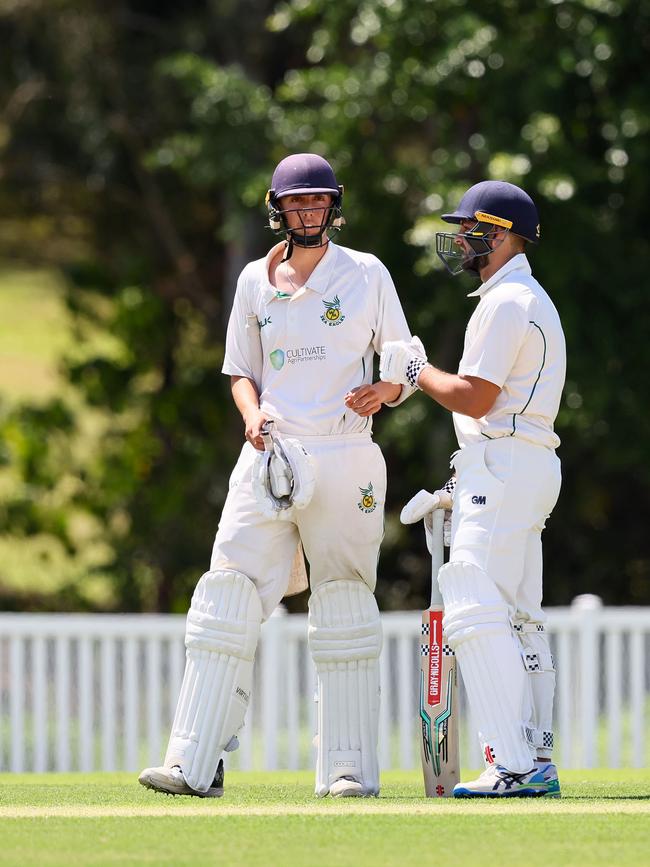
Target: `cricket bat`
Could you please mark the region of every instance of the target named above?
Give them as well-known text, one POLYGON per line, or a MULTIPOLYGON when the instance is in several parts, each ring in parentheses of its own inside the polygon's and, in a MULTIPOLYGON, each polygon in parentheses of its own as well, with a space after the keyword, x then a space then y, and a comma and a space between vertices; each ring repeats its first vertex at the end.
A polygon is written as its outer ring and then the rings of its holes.
POLYGON ((421 754, 426 797, 448 797, 452 795, 454 785, 459 782, 459 731, 457 673, 455 656, 447 644, 442 628, 443 604, 437 581, 438 572, 444 561, 443 531, 444 508, 432 511, 433 526, 432 539, 432 579, 431 602, 429 609, 422 613, 420 692, 421 754))

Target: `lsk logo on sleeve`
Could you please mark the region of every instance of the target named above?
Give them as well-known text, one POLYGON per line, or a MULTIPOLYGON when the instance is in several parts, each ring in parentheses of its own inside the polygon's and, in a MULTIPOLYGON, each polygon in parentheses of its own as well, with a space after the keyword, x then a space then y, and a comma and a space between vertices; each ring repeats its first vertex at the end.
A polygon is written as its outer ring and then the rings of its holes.
POLYGON ((323 303, 326 309, 325 313, 320 317, 322 322, 329 326, 336 326, 342 323, 346 317, 342 313, 340 309, 341 302, 337 295, 332 301, 323 300, 323 303))
POLYGON ((359 488, 362 495, 361 499, 357 504, 359 509, 366 514, 373 512, 377 506, 377 502, 374 494, 372 482, 369 483, 367 488, 359 488))

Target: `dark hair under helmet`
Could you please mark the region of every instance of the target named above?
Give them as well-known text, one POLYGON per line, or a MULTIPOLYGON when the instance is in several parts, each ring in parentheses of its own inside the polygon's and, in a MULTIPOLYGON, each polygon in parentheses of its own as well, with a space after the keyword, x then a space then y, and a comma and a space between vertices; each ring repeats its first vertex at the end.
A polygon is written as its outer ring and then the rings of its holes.
POLYGON ((317 247, 326 244, 334 232, 339 231, 344 222, 341 209, 343 192, 343 187, 338 184, 332 168, 328 162, 319 155, 308 153, 289 155, 276 166, 266 198, 269 215, 269 226, 276 233, 285 235, 289 239, 290 249, 293 244, 306 247, 317 247), (280 198, 290 195, 306 195, 324 193, 332 195, 332 204, 320 209, 309 208, 310 211, 322 210, 321 231, 316 234, 308 234, 306 226, 290 229, 285 216, 289 210, 304 211, 300 208, 290 209, 281 207, 280 198), (323 233, 327 233, 327 240, 323 241, 323 233))
POLYGON ((459 224, 463 221, 475 221, 475 225, 463 233, 436 233, 436 251, 453 275, 463 270, 477 271, 471 260, 490 254, 494 250, 489 241, 496 231, 506 229, 535 244, 539 242, 540 236, 539 216, 532 198, 521 188, 508 182, 488 180, 475 184, 466 191, 455 211, 441 216, 446 222, 459 224), (456 242, 459 234, 467 241, 473 251, 473 255, 462 251, 456 242))

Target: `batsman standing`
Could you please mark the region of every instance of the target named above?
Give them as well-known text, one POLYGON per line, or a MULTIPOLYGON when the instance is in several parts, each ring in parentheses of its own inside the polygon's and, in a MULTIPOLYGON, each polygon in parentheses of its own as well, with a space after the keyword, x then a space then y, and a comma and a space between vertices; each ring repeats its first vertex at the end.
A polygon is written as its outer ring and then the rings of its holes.
POLYGON ((458 375, 446 373, 428 363, 420 340, 389 342, 383 346, 380 369, 383 381, 415 385, 452 413, 459 449, 451 458, 456 477, 452 514, 450 560, 437 574, 445 608, 444 626, 450 646, 455 651, 481 741, 486 767, 478 779, 455 786, 455 797, 560 795, 556 766, 551 761, 553 743, 552 716, 555 677, 542 608, 542 529, 558 498, 561 482, 560 463, 555 451, 560 442, 553 428, 565 379, 566 360, 565 341, 557 310, 541 285, 534 278, 524 250, 528 243, 537 244, 541 235, 536 207, 529 195, 514 184, 487 180, 469 188, 455 212, 443 215, 444 221, 458 225, 456 233, 437 233, 437 252, 453 275, 465 270, 479 275, 482 283, 470 296, 480 299, 468 323, 458 375))
POLYGON ((228 328, 223 372, 231 377, 233 399, 244 420, 246 441, 233 472, 208 571, 198 582, 187 618, 185 672, 164 766, 143 770, 139 782, 158 791, 207 797, 223 794, 222 751, 234 748, 250 699, 254 658, 261 625, 285 595, 296 547, 301 542, 310 564, 309 645, 318 675, 317 796, 376 796, 380 790, 377 751, 381 625, 374 594, 386 489, 384 456, 371 438, 372 416, 384 404, 397 405, 415 390, 409 386, 373 381, 373 358, 385 340, 410 340, 410 333, 391 276, 377 257, 335 245, 330 238, 342 227, 342 191, 328 162, 315 154, 295 154, 284 159, 275 170, 267 197, 270 228, 285 237, 263 259, 249 263, 240 274, 228 328))

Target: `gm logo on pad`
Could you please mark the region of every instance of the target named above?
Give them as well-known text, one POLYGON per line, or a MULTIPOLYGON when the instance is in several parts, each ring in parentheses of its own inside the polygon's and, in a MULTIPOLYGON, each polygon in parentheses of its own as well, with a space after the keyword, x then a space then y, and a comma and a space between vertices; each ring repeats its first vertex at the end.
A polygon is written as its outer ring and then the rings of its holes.
POLYGON ((485 505, 486 503, 486 496, 482 495, 473 495, 471 499, 472 504, 479 505, 485 505))

